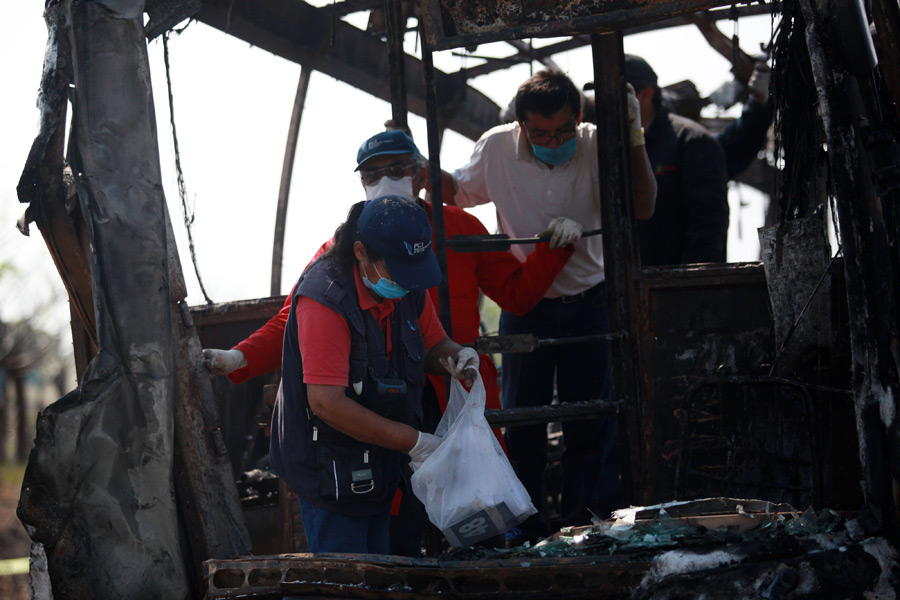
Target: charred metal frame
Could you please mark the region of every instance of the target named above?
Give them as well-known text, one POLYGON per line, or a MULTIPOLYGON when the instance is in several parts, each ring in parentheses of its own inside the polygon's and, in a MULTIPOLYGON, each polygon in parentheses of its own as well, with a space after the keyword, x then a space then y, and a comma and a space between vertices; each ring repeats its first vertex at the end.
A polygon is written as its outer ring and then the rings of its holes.
POLYGON ((553 598, 592 600, 596 598, 627 599, 651 566, 649 561, 597 556, 456 561, 423 558, 419 559, 380 555, 328 554, 296 554, 245 559, 208 561, 205 565, 205 579, 208 583, 207 598, 218 600, 261 597, 277 598, 291 593, 299 597, 337 597, 397 599, 445 597, 478 600, 535 600, 553 598))
POLYGON ((536 0, 524 0, 520 2, 450 2, 436 0, 423 3, 422 16, 429 33, 429 42, 433 49, 440 50, 492 42, 535 37, 548 37, 589 33, 606 33, 677 17, 681 15, 734 4, 730 1, 714 0, 683 0, 664 2, 656 0, 568 0, 553 3, 552 10, 548 10, 547 3, 536 0))
MULTIPOLYGON (((339 22, 336 15, 378 3, 349 1, 318 10, 302 2, 207 0, 158 0, 149 3, 148 36, 165 30, 188 15, 287 58, 345 80, 381 98, 391 98, 396 122, 408 109, 427 116, 435 207, 436 244, 446 281, 439 152, 442 126, 474 138, 496 122, 496 105, 464 84, 464 77, 436 72, 430 54, 435 50, 522 37, 590 33, 598 101, 609 107, 598 126, 602 138, 613 142, 600 148, 601 197, 613 199, 602 206, 611 327, 621 359, 614 373, 618 399, 551 409, 530 414, 499 411, 488 416, 494 425, 589 417, 616 411, 630 434, 621 438, 630 469, 625 476, 652 488, 644 492, 650 499, 666 491, 651 487, 666 472, 658 457, 665 438, 651 428, 659 422, 653 401, 680 401, 687 429, 698 388, 722 384, 777 383, 812 391, 811 384, 752 375, 715 379, 704 364, 664 390, 671 395, 658 399, 650 360, 672 348, 656 338, 652 319, 660 288, 682 286, 671 275, 724 280, 747 277, 754 294, 761 294, 759 266, 701 267, 682 271, 641 270, 636 261, 627 145, 622 59, 622 25, 640 26, 731 2, 627 0, 557 3, 545 21, 537 10, 532 21, 497 19, 477 22, 464 12, 454 28, 448 2, 422 0, 423 61, 402 57, 402 28, 395 25, 389 42, 395 54, 389 65, 378 59, 385 45, 339 22), (411 88, 404 93, 405 74, 410 73, 411 88), (400 79, 385 82, 387 71, 400 79)), ((865 526, 871 531, 898 532, 897 497, 891 494, 899 469, 893 462, 900 423, 884 418, 896 406, 898 358, 897 253, 885 240, 896 241, 896 164, 889 162, 875 185, 869 163, 875 136, 866 127, 878 107, 874 87, 854 79, 856 68, 832 42, 831 4, 825 0, 800 0, 825 126, 845 251, 844 273, 849 309, 852 385, 865 491, 865 526), (888 278, 876 270, 887 263, 888 278)), ((597 593, 628 594, 647 568, 645 563, 632 562, 623 567, 598 558, 532 560, 526 568, 520 561, 460 563, 367 556, 297 556, 207 561, 205 568, 209 597, 291 593, 335 594, 348 585, 382 586, 379 597, 408 596, 404 584, 425 595, 452 590, 457 597, 596 597, 597 593)), ((244 553, 248 542, 227 474, 225 446, 202 366, 197 326, 186 304, 170 224, 165 223, 171 282, 171 334, 177 341, 174 376, 178 435, 176 485, 194 561, 244 553)), ((18 190, 42 232, 73 301, 73 330, 83 358, 92 354, 102 333, 94 321, 87 233, 63 174, 63 134, 69 81, 79 81, 82 94, 95 82, 72 70, 71 52, 90 52, 91 48, 68 48, 69 41, 86 42, 74 35, 61 41, 58 68, 46 71, 41 90, 51 110, 31 151, 18 190)), ((759 364, 770 333, 762 315, 753 315, 744 329, 751 355, 742 358, 759 364)), ((895 1, 873 0, 873 11, 886 21, 878 25, 895 34, 900 21, 895 1)), ((897 107, 900 91, 896 65, 886 65, 885 87, 897 107)), ((879 52, 897 54, 897 37, 879 36, 879 52)), ((678 494, 686 433, 683 429, 673 485, 678 494)), ((815 473, 814 495, 823 496, 822 474, 815 473)), ((456 8, 477 10, 486 3, 455 2, 456 8)), ((383 0, 386 13, 395 15, 398 2, 383 0)), ((447 325, 450 330, 448 297, 442 296, 447 325)), ((61 4, 52 4, 47 10, 52 19, 61 4)), ((504 5, 537 6, 529 1, 504 5)), ((268 311, 281 299, 269 299, 268 311)), ((846 397, 845 390, 826 390, 846 397)))

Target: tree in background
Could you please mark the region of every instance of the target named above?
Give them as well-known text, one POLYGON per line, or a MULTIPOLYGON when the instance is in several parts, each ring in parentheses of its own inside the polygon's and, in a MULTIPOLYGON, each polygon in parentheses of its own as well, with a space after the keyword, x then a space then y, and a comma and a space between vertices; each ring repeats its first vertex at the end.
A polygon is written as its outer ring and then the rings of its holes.
MULTIPOLYGON (((33 415, 26 399, 26 386, 32 386, 38 390, 39 402, 43 402, 48 393, 58 397, 65 392, 67 375, 71 370, 72 356, 62 347, 63 331, 50 333, 39 324, 43 322, 45 314, 59 304, 59 298, 52 297, 31 306, 27 316, 6 323, 0 314, 0 462, 7 460, 12 449, 12 458, 20 462, 27 460, 33 437, 33 425, 30 421, 33 415), (15 424, 13 428, 11 416, 15 414, 15 424), (51 390, 46 389, 49 384, 53 386, 51 390)), ((0 263, 0 280, 10 295, 21 289, 17 270, 8 264, 0 263)))

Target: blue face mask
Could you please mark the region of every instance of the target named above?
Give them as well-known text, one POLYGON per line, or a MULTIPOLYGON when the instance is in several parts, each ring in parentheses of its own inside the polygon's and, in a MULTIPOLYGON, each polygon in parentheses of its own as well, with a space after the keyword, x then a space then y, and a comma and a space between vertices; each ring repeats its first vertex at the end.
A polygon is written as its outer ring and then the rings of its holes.
POLYGON ((398 299, 406 295, 408 291, 393 281, 381 275, 374 263, 372 264, 380 278, 376 284, 372 284, 363 270, 362 277, 364 284, 382 298, 389 299, 398 299))
POLYGON ((561 165, 570 160, 574 155, 576 148, 576 138, 575 137, 563 143, 554 149, 548 147, 532 144, 533 151, 536 158, 548 164, 556 166, 561 165))

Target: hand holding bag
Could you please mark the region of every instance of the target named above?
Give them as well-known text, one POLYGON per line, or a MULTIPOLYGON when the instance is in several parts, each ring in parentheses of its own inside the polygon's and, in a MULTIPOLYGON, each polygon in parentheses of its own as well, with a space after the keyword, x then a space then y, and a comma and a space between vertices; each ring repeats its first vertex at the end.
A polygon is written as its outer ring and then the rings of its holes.
POLYGON ((485 392, 483 383, 479 374, 468 393, 458 379, 453 379, 449 403, 434 435, 444 438, 441 444, 415 471, 411 479, 414 493, 424 505, 430 521, 442 531, 453 547, 465 547, 506 531, 536 512, 524 487, 518 479, 484 416, 485 392))

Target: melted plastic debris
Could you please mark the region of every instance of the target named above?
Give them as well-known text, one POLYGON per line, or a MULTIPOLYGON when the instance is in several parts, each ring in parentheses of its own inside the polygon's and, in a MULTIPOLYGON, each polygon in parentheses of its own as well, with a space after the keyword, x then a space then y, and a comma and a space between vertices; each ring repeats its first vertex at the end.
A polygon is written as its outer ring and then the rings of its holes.
POLYGON ((835 511, 827 509, 817 512, 811 508, 802 513, 773 511, 759 519, 759 524, 746 532, 735 526, 711 529, 693 524, 689 520, 673 517, 669 511, 671 507, 684 503, 669 503, 650 507, 634 507, 616 512, 610 520, 580 527, 565 528, 531 547, 527 545, 504 549, 495 549, 477 546, 452 550, 441 555, 442 559, 465 560, 520 558, 571 557, 596 555, 635 554, 645 558, 663 551, 721 544, 731 544, 743 542, 780 543, 796 546, 801 538, 805 545, 821 550, 834 548, 853 540, 856 528, 855 521, 846 521, 835 511), (654 519, 641 519, 634 516, 654 509, 659 511, 654 519))

